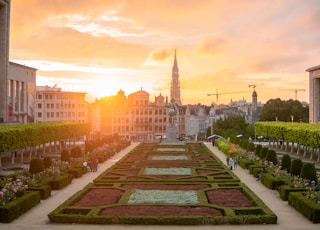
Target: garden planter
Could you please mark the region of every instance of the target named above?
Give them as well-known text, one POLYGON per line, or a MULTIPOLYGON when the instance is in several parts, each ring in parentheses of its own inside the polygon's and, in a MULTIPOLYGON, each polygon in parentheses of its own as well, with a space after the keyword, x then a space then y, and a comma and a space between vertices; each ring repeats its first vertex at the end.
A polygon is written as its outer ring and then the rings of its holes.
POLYGON ((40 185, 42 186, 29 187, 28 190, 31 191, 38 191, 40 194, 41 199, 43 200, 51 196, 51 186, 49 185, 40 185))
POLYGON ((0 206, 0 222, 8 223, 11 222, 29 210, 33 207, 40 203, 40 193, 37 191, 28 191, 27 193, 22 196, 11 202, 3 206, 0 206))
POLYGON ((70 174, 75 178, 80 178, 83 174, 83 169, 78 167, 70 167, 72 168, 68 168, 68 169, 64 171, 69 174, 70 174))
POLYGON ((53 190, 59 190, 70 184, 72 180, 72 175, 67 173, 65 174, 63 174, 53 179, 52 179, 48 182, 52 189, 53 190))
POLYGON ((279 188, 279 190, 280 198, 285 201, 288 201, 289 195, 292 192, 299 192, 306 191, 306 188, 295 188, 291 186, 287 185, 281 185, 279 188))
POLYGON ((286 184, 285 180, 280 179, 274 176, 273 174, 269 173, 263 173, 261 177, 261 182, 268 188, 274 190, 278 190, 280 186, 286 184))
POLYGON ((253 161, 246 159, 241 159, 240 162, 240 166, 245 169, 249 169, 250 165, 253 165, 255 163, 253 161))
POLYGON ((320 205, 309 199, 305 196, 303 192, 290 192, 289 194, 288 203, 307 218, 314 223, 320 223, 320 205))

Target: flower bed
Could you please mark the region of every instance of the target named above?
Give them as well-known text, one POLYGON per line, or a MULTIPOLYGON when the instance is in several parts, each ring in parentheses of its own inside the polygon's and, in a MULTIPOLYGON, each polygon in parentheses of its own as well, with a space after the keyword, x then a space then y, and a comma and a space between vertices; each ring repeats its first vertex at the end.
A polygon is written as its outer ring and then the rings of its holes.
POLYGON ((167 146, 163 143, 160 148, 168 148, 168 152, 162 150, 160 156, 156 144, 140 144, 137 148, 136 148, 123 159, 100 175, 94 182, 67 200, 56 209, 48 215, 51 222, 69 223, 106 224, 198 224, 274 224, 278 221, 276 215, 247 187, 229 170, 202 144, 194 144, 176 145, 180 149, 185 147, 186 151, 173 151, 174 145, 167 146), (199 161, 193 160, 195 156, 199 161), (179 158, 177 152, 182 156, 179 158), (147 165, 144 161, 148 161, 147 165))

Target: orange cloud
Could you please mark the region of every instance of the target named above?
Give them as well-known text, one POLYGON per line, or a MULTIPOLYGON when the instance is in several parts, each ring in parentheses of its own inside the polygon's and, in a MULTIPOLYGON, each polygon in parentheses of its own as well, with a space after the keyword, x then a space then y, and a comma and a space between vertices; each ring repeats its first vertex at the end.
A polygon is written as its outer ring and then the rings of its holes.
POLYGON ((201 53, 215 55, 223 53, 228 44, 226 40, 224 38, 216 36, 216 37, 207 38, 202 41, 198 46, 196 49, 197 51, 201 53))

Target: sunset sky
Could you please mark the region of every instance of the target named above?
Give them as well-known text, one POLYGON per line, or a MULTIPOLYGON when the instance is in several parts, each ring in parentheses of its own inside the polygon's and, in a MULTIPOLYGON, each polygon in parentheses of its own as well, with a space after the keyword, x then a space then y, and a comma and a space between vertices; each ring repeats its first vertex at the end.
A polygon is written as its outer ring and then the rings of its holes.
POLYGON ((258 100, 263 103, 272 98, 295 99, 295 89, 302 89, 306 91, 298 91, 298 100, 309 102, 309 76, 305 69, 320 64, 320 0, 314 0, 178 0, 15 0, 11 0, 10 49, 10 61, 37 68, 37 85, 57 85, 65 90, 87 92, 87 101, 91 102, 96 98, 114 95, 121 89, 128 95, 141 89, 150 93, 150 100, 154 102, 154 95, 170 96, 170 83, 175 48, 177 53, 181 87, 181 97, 183 104, 203 103, 209 106, 217 98, 206 94, 219 92, 219 103, 227 103, 231 100, 245 99, 250 103, 253 88, 248 85, 257 85, 258 100))

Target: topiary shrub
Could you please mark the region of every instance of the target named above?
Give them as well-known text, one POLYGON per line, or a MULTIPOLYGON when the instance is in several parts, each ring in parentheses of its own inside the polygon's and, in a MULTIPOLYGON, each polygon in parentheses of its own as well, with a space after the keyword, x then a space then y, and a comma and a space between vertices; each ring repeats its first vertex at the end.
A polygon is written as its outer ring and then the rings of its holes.
POLYGON ((79 158, 82 157, 82 153, 81 148, 80 146, 77 146, 71 149, 71 156, 75 158, 79 158))
POLYGON ((266 147, 262 147, 261 151, 260 156, 261 159, 265 159, 268 153, 269 149, 266 147))
POLYGON ((240 146, 241 147, 246 150, 247 150, 247 147, 249 143, 249 141, 245 139, 242 139, 239 144, 240 146))
POLYGON ((291 158, 289 154, 284 154, 281 161, 281 170, 287 170, 285 171, 290 172, 291 164, 291 158))
POLYGON ((249 142, 247 146, 247 149, 245 149, 249 152, 254 152, 255 151, 255 147, 254 143, 250 142, 249 142))
POLYGON ((61 161, 68 162, 70 162, 70 155, 68 150, 67 149, 63 149, 61 153, 61 161))
POLYGON ((43 159, 43 162, 44 168, 50 168, 52 164, 52 160, 51 157, 47 156, 46 155, 43 159))
POLYGON ((276 154, 275 150, 269 150, 266 156, 266 160, 269 162, 271 162, 274 164, 272 165, 276 165, 278 164, 277 153, 276 154))
POLYGON ((302 167, 303 164, 301 159, 299 158, 295 159, 293 159, 291 163, 290 172, 293 176, 300 176, 302 167))
POLYGON ((306 162, 308 163, 304 163, 302 167, 300 177, 305 179, 309 179, 311 181, 315 181, 316 185, 317 183, 317 174, 316 169, 314 164, 312 163, 306 162))
POLYGON ((41 159, 37 158, 33 158, 30 162, 29 171, 32 174, 36 174, 43 171, 44 170, 44 166, 41 159))
POLYGON ((260 144, 256 146, 255 149, 255 155, 259 157, 260 157, 261 152, 262 148, 262 144, 261 146, 260 144))

